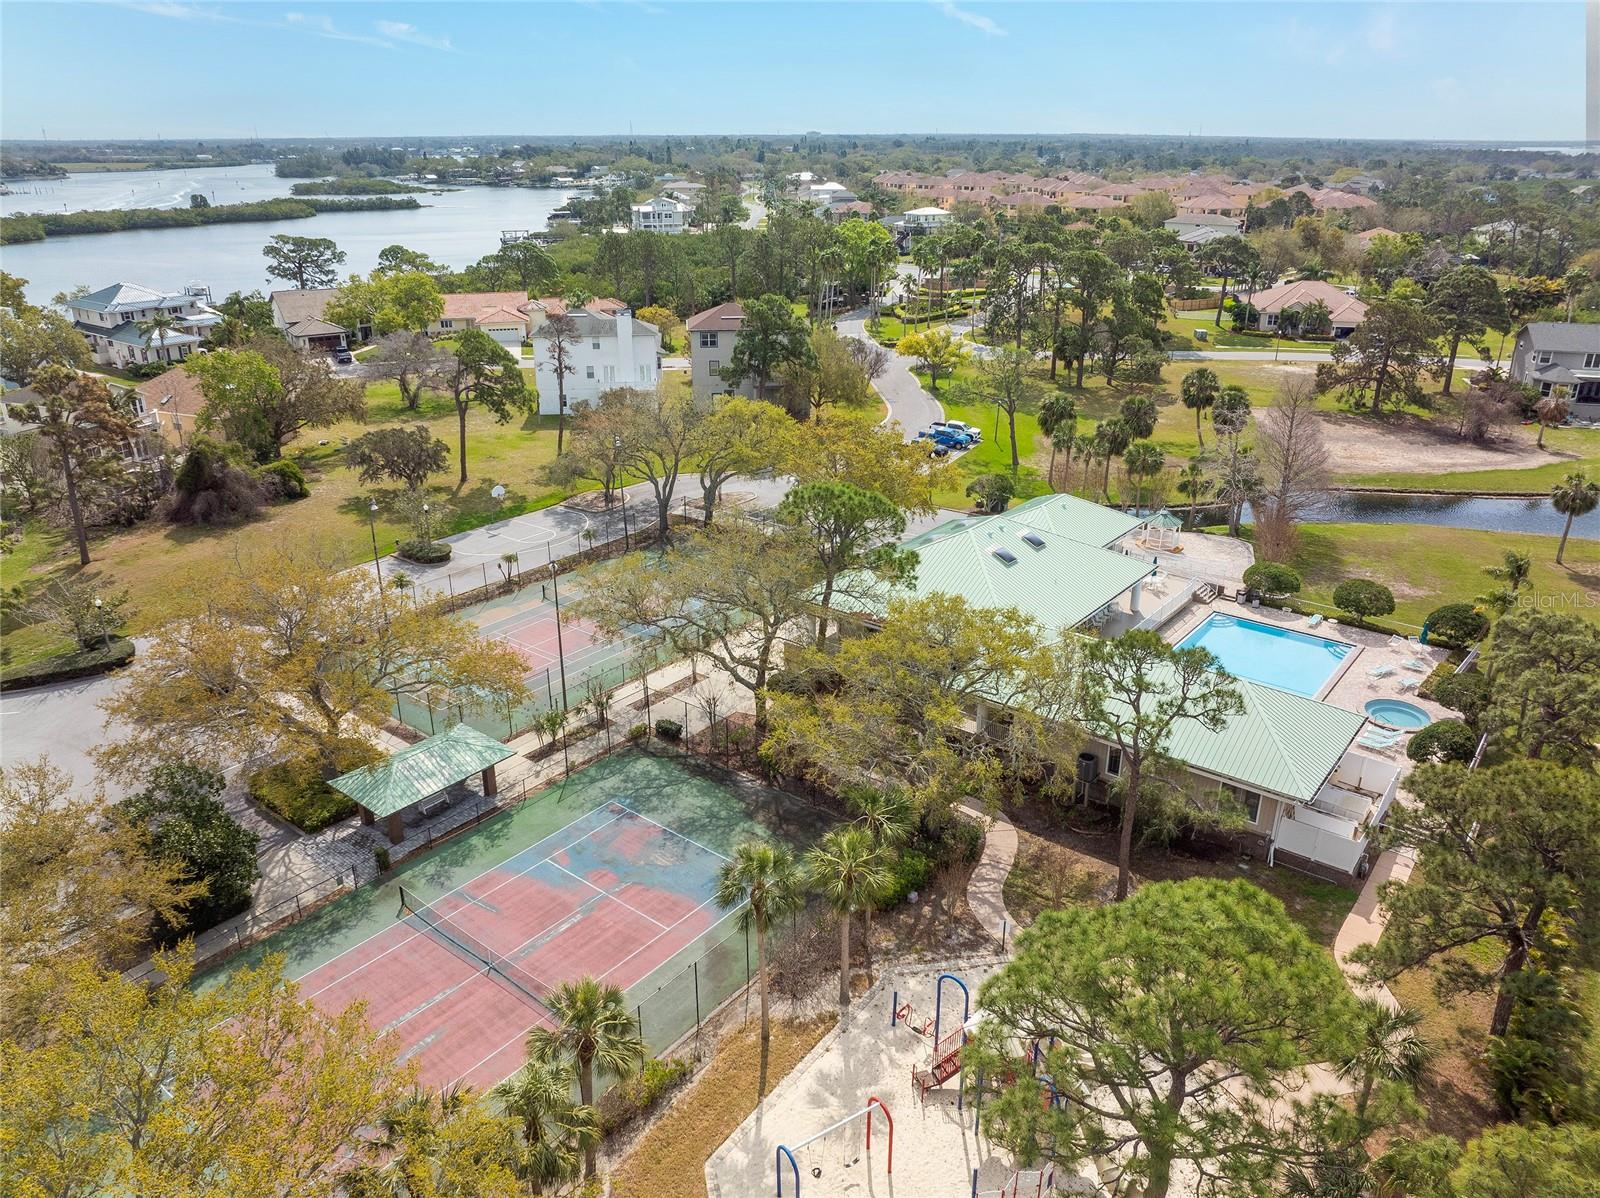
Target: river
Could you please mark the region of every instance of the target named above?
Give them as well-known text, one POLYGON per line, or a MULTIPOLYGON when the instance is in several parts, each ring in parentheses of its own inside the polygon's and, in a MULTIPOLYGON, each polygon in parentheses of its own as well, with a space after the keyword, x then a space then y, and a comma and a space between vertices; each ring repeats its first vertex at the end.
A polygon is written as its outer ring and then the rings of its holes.
MULTIPOLYGON (((262 247, 275 234, 332 238, 347 255, 340 274, 370 271, 381 249, 398 242, 452 268, 461 268, 498 249, 500 232, 506 229, 543 230, 549 215, 576 193, 573 189, 500 188, 471 186, 438 194, 417 194, 420 209, 380 212, 324 213, 305 219, 82 235, 0 247, 0 268, 28 280, 27 296, 38 304, 82 284, 95 289, 120 281, 177 291, 190 284, 204 284, 218 300, 235 290, 270 290, 290 285, 267 277, 262 247)), ((71 211, 112 208, 185 206, 196 191, 220 204, 288 196, 293 180, 276 178, 270 164, 245 167, 83 174, 60 180, 19 181, 7 185, 17 194, 0 197, 0 212, 71 211)))
MULTIPOLYGON (((1388 494, 1341 492, 1330 494, 1306 519, 1312 523, 1418 524, 1502 532, 1560 536, 1567 518, 1554 510, 1548 499, 1490 498, 1409 494, 1388 494)), ((1573 521, 1572 536, 1600 540, 1600 510, 1573 521)), ((1247 505, 1245 521, 1253 519, 1247 505)))

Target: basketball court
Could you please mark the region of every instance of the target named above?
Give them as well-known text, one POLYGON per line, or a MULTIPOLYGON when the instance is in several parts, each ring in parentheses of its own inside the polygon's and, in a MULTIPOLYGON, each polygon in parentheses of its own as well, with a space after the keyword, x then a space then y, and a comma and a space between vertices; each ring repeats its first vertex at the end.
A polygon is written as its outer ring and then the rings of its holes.
POLYGON ((561 982, 588 975, 626 990, 682 951, 725 916, 712 898, 724 855, 615 800, 601 804, 567 825, 442 895, 420 893, 413 882, 401 884, 396 921, 300 978, 300 993, 332 1012, 363 998, 371 1025, 400 1039, 403 1059, 417 1059, 423 1083, 436 1088, 460 1083, 484 1089, 511 1075, 523 1062, 525 1034, 537 1023, 554 1026, 544 998, 561 982))

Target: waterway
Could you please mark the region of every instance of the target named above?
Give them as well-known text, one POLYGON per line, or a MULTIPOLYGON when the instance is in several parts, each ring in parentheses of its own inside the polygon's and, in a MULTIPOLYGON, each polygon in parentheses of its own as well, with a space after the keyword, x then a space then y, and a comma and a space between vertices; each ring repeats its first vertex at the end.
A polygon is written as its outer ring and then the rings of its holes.
MULTIPOLYGON (((1545 498, 1488 498, 1484 497, 1340 492, 1330 494, 1306 519, 1313 523, 1418 524, 1490 531, 1560 536, 1566 520, 1545 498)), ((1573 521, 1572 536, 1600 540, 1600 510, 1573 521)), ((1252 519, 1247 506, 1246 521, 1252 519)))
MULTIPOLYGON (((502 229, 543 230, 550 215, 576 193, 573 189, 498 188, 471 186, 438 194, 417 194, 420 209, 379 212, 324 213, 305 219, 131 231, 54 238, 0 248, 0 268, 28 280, 27 297, 38 304, 82 284, 94 290, 114 282, 133 282, 168 291, 194 284, 207 285, 218 300, 234 290, 270 290, 288 285, 268 278, 262 248, 274 234, 332 238, 347 255, 340 273, 369 272, 382 248, 398 242, 457 270, 498 249, 502 229)), ((293 180, 276 178, 270 163, 245 167, 83 174, 60 180, 21 181, 9 185, 16 194, 0 198, 0 212, 71 211, 114 208, 187 206, 190 194, 201 193, 219 204, 288 196, 293 180)))

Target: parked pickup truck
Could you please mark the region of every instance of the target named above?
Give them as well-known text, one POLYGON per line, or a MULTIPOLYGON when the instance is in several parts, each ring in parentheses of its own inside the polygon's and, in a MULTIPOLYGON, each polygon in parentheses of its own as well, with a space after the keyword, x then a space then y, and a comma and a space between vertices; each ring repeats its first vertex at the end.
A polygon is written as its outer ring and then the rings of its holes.
POLYGON ((973 444, 981 443, 982 438, 981 432, 977 427, 962 421, 936 421, 931 423, 930 430, 934 431, 943 430, 966 435, 973 444))
POLYGON ((941 426, 922 431, 917 434, 917 439, 925 440, 943 449, 966 449, 975 444, 974 439, 964 432, 941 426))

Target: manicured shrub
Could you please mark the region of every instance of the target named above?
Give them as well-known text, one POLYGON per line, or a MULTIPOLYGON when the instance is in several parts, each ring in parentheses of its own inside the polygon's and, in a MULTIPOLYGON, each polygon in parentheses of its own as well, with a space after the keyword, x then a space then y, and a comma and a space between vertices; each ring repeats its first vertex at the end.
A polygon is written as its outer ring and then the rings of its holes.
POLYGON ((628 740, 636 742, 644 739, 648 734, 649 729, 645 723, 641 722, 632 725, 628 730, 626 736, 628 740))
POLYGON ((133 659, 136 649, 132 641, 117 636, 107 644, 12 666, 0 672, 0 691, 8 691, 101 674, 127 664, 133 659))
POLYGON ((1345 580, 1336 586, 1333 593, 1333 602, 1340 611, 1356 616, 1360 620, 1391 614, 1395 609, 1395 599, 1389 588, 1371 580, 1357 578, 1345 580))
POLYGON ((657 736, 669 741, 677 741, 681 739, 683 732, 683 725, 678 721, 666 718, 662 718, 655 721, 655 731, 657 736))
POLYGON ((373 849, 374 864, 379 873, 386 873, 390 870, 392 863, 390 851, 385 845, 375 845, 373 849))
POLYGON ((1301 575, 1295 570, 1285 564, 1270 562, 1260 562, 1251 566, 1244 571, 1243 580, 1247 587, 1258 591, 1266 598, 1277 598, 1300 592, 1302 585, 1301 575))
POLYGON ((452 552, 451 546, 445 543, 420 540, 410 540, 400 544, 396 550, 396 554, 403 559, 420 564, 439 564, 450 560, 452 552))
POLYGON ((892 863, 890 884, 879 900, 878 908, 886 910, 897 906, 905 901, 911 893, 925 890, 935 871, 936 865, 927 853, 918 848, 907 846, 898 850, 892 863))
POLYGON ((278 460, 259 467, 257 471, 257 479, 261 483, 263 492, 268 499, 290 501, 304 498, 310 495, 309 485, 303 472, 297 463, 287 460, 278 460))
POLYGON ((1486 615, 1468 603, 1452 603, 1437 608, 1428 616, 1425 622, 1428 643, 1446 647, 1465 648, 1483 638, 1489 632, 1490 622, 1486 615))
POLYGON ((1431 723, 1414 734, 1407 746, 1407 755, 1415 762, 1448 762, 1465 763, 1470 762, 1475 753, 1479 737, 1464 721, 1449 719, 1431 723))
MULTIPOLYGON (((352 800, 327 784, 315 759, 295 759, 273 764, 248 776, 247 787, 252 798, 305 832, 316 832, 355 813, 356 805, 352 800)), ((350 740, 341 745, 335 753, 334 770, 336 775, 355 769, 376 759, 376 751, 364 741, 350 740)))
POLYGON ((1487 677, 1475 671, 1447 675, 1432 686, 1431 697, 1437 702, 1460 713, 1467 723, 1474 725, 1488 703, 1490 686, 1487 677))

